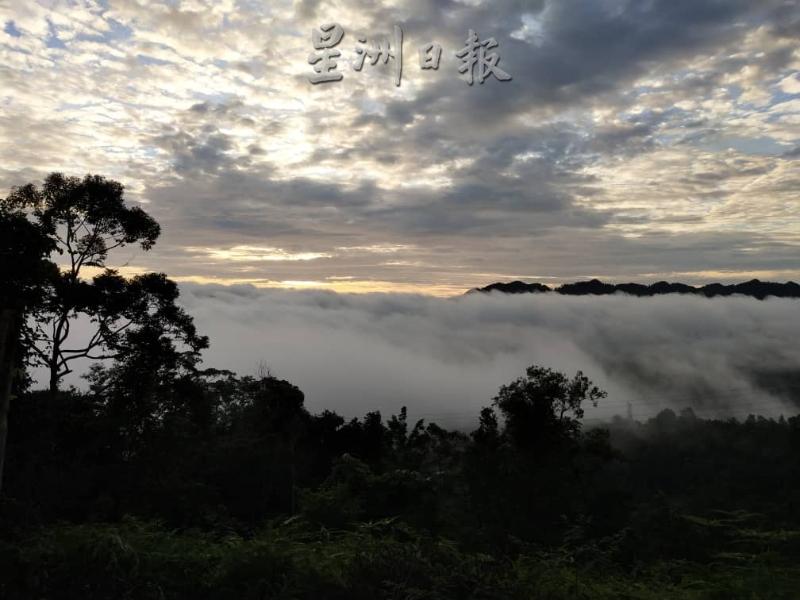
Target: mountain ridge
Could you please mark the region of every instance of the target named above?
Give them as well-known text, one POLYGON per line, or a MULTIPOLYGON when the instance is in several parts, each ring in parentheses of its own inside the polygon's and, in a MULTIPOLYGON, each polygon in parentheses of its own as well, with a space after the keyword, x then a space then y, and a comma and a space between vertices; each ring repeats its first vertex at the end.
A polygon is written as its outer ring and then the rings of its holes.
POLYGON ((498 292, 508 294, 543 293, 554 293, 564 295, 608 295, 619 293, 639 297, 648 297, 672 294, 696 295, 709 298, 723 296, 742 295, 762 300, 768 297, 800 298, 800 285, 792 281, 784 283, 772 282, 763 282, 757 279, 735 284, 710 283, 699 287, 677 282, 660 281, 652 284, 626 283, 614 284, 603 282, 597 279, 564 284, 554 288, 537 282, 527 283, 522 281, 496 282, 483 287, 470 289, 466 294, 498 292))

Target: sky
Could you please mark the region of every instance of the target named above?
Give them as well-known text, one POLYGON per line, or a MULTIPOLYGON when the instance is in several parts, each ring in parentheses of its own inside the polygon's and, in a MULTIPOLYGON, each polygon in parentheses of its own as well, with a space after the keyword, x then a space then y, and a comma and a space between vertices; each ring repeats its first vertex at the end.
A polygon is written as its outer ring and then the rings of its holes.
POLYGON ((94 1, 59 2, 0 0, 0 190, 42 179, 48 172, 98 173, 123 182, 128 200, 139 203, 161 223, 164 234, 151 252, 128 248, 118 258, 126 273, 157 269, 184 283, 452 296, 498 280, 522 279, 554 284, 593 277, 616 281, 680 280, 690 282, 799 279, 800 211, 800 3, 795 0, 398 0, 390 2, 290 0, 94 1), (467 84, 456 56, 472 28, 482 39, 495 38, 499 65, 513 80, 467 84), (403 29, 403 78, 396 87, 392 62, 353 70, 359 36, 391 35, 395 24, 403 29), (312 31, 332 21, 344 28, 335 82, 311 85, 312 31), (418 47, 437 41, 444 49, 438 70, 420 69, 418 47))

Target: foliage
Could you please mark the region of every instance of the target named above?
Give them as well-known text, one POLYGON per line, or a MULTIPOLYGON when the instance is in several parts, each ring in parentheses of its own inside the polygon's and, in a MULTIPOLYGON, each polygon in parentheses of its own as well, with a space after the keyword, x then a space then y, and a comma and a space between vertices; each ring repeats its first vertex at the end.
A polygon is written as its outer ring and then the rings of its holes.
MULTIPOLYGON (((175 343, 186 346, 190 357, 207 346, 207 340, 196 333, 190 316, 176 305, 177 286, 162 274, 143 274, 128 280, 107 265, 110 252, 135 243, 144 251, 151 249, 160 233, 160 225, 139 207, 125 205, 123 185, 96 175, 88 175, 81 179, 54 173, 46 178, 42 186, 30 184, 13 189, 7 198, 0 200, 0 228, 12 225, 15 233, 33 232, 36 244, 11 241, 16 254, 23 248, 29 260, 52 266, 51 260, 60 262, 61 270, 51 269, 34 280, 39 293, 26 304, 32 318, 24 331, 24 348, 36 363, 49 369, 51 393, 55 393, 61 379, 71 372, 74 361, 81 359, 115 359, 128 357, 138 345, 149 343, 148 352, 154 352, 153 344, 160 344, 167 351, 173 351, 175 343), (69 343, 72 323, 81 316, 95 326, 87 342, 71 347, 69 343)), ((18 287, 32 288, 28 282, 18 287)))
POLYGON ((735 563, 720 561, 704 566, 677 561, 655 563, 635 574, 626 574, 603 565, 604 551, 593 547, 594 564, 580 564, 573 555, 559 551, 533 552, 509 560, 460 550, 454 542, 425 535, 394 521, 369 522, 347 531, 318 530, 299 520, 270 523, 251 537, 168 530, 160 524, 128 519, 117 525, 64 525, 34 532, 16 545, 0 544, 0 596, 9 599, 44 597, 54 600, 85 598, 153 599, 176 598, 207 600, 234 598, 317 599, 425 598, 447 600, 453 598, 488 600, 514 598, 535 600, 586 599, 633 599, 718 600, 734 598, 791 599, 800 585, 800 570, 794 565, 777 565, 770 556, 761 555, 735 563))
POLYGON ((4 205, 0 201, 0 308, 14 308, 26 310, 40 302, 47 282, 56 272, 56 266, 44 258, 53 250, 54 246, 41 227, 29 221, 23 212, 4 205))
MULTIPOLYGON (((800 447, 800 419, 705 421, 690 413, 663 413, 643 423, 617 418, 604 429, 582 430, 577 410, 563 420, 553 411, 482 410, 478 427, 470 436, 421 422, 409 427, 406 410, 385 420, 377 412, 349 421, 329 411, 314 416, 305 409, 302 391, 273 376, 239 378, 229 372, 175 370, 162 352, 166 365, 134 361, 113 367, 105 385, 52 397, 34 391, 22 395, 14 412, 7 496, 0 507, 3 597, 251 598, 791 598, 799 583, 800 523, 795 507, 800 491, 796 457, 800 447), (520 430, 549 431, 550 447, 520 443, 520 430), (166 374, 142 384, 147 373, 166 374)), ((573 380, 531 368, 527 390, 570 390, 573 380), (561 383, 554 387, 540 386, 530 374, 561 383)), ((533 402, 561 395, 524 396, 533 402)))

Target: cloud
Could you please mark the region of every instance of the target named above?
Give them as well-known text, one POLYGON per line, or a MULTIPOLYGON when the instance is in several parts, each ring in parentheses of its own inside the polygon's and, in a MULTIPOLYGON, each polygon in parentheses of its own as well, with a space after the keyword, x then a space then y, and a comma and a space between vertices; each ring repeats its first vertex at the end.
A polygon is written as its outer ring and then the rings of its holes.
POLYGON ((163 225, 164 237, 154 251, 135 260, 185 280, 249 281, 379 281, 400 289, 458 290, 485 284, 504 274, 566 279, 587 275, 616 275, 633 280, 649 274, 722 272, 739 279, 760 271, 800 273, 786 261, 800 244, 794 196, 799 184, 795 153, 800 144, 799 54, 800 22, 797 0, 654 0, 646 2, 611 0, 459 1, 455 0, 216 2, 42 2, 0 6, 0 76, 4 82, 0 123, 0 185, 4 190, 56 170, 77 174, 96 172, 124 181, 130 200, 143 203, 163 225), (387 67, 371 66, 356 74, 350 66, 357 32, 387 33, 395 23, 405 27, 404 84, 396 89, 387 67), (455 54, 470 28, 497 40, 502 65, 515 79, 468 87, 458 75, 455 54), (317 86, 307 83, 310 30, 332 19, 345 26, 341 83, 317 86), (323 261, 198 261, 193 248, 223 249, 246 246, 335 255, 340 247, 363 248, 323 261), (435 40, 446 48, 438 72, 418 69, 416 47, 435 40), (365 249, 379 245, 404 247, 390 262, 365 249))
POLYGON ((211 258, 222 261, 249 262, 259 262, 308 261, 331 257, 331 254, 307 252, 290 252, 280 248, 268 247, 236 246, 228 249, 210 248, 189 248, 185 250, 195 252, 201 255, 205 255, 211 258))
POLYGON ((793 74, 783 79, 779 84, 782 91, 788 94, 800 94, 800 78, 797 74, 793 74))
POLYGON ((796 300, 771 299, 761 302, 739 297, 713 299, 673 296, 645 299, 622 296, 580 297, 473 295, 449 299, 397 294, 344 295, 328 292, 260 290, 247 286, 228 287, 184 285, 182 299, 203 333, 211 335, 212 347, 206 354, 207 365, 253 374, 258 363, 264 360, 276 375, 296 383, 306 393, 309 409, 317 411, 327 408, 351 416, 375 409, 392 414, 405 404, 414 415, 461 427, 473 424, 481 406, 488 405, 499 386, 523 374, 525 367, 535 363, 571 373, 581 369, 609 393, 609 399, 589 417, 605 417, 626 412, 630 401, 635 416, 646 417, 663 408, 692 406, 705 416, 741 416, 752 412, 771 415, 796 412, 800 397, 796 379, 791 378, 800 358, 796 300))

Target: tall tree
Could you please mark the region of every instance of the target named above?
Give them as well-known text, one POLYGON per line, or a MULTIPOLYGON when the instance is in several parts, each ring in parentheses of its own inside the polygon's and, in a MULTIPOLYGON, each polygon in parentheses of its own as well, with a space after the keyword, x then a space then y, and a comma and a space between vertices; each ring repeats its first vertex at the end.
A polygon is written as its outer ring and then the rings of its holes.
POLYGON ((55 394, 63 377, 72 372, 73 362, 79 359, 113 359, 122 356, 135 340, 135 331, 155 326, 197 351, 207 345, 205 339, 196 335, 190 317, 174 304, 178 289, 162 275, 149 274, 128 280, 107 265, 112 251, 128 245, 137 245, 144 251, 150 250, 161 232, 156 221, 139 207, 126 205, 122 184, 98 175, 88 175, 81 179, 54 173, 47 177, 41 187, 31 184, 16 188, 0 204, 7 211, 24 211, 30 220, 51 241, 53 251, 59 255, 60 273, 52 278, 46 295, 36 307, 32 324, 25 327, 26 346, 35 360, 49 369, 49 388, 55 394), (94 326, 88 340, 78 343, 71 340, 71 324, 82 316, 94 326), (70 347, 68 341, 78 344, 70 347))
POLYGON ((2 481, 7 435, 7 419, 16 375, 20 373, 19 367, 25 357, 20 341, 25 316, 32 306, 36 306, 41 300, 48 283, 57 271, 55 265, 46 259, 53 247, 52 243, 40 228, 27 220, 24 213, 0 206, 0 491, 2 491, 2 481))
POLYGON ((583 403, 588 402, 594 406, 608 395, 593 384, 580 370, 571 380, 562 373, 546 368, 534 365, 526 369, 526 375, 506 385, 502 386, 494 402, 505 418, 505 433, 519 447, 552 443, 562 439, 573 440, 579 434, 584 413, 583 403))

